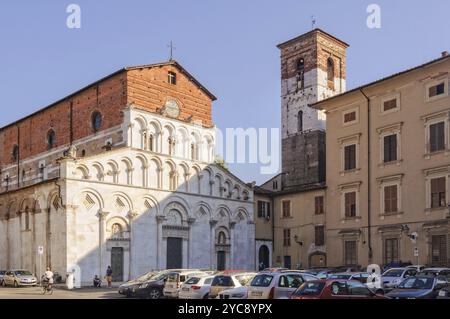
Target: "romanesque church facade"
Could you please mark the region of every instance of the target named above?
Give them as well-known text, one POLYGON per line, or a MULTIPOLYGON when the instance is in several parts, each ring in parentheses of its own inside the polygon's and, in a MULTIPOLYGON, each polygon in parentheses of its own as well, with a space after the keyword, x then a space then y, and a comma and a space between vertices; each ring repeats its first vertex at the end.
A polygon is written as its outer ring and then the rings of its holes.
POLYGON ((123 281, 153 269, 180 268, 254 269, 254 248, 253 189, 222 167, 215 164, 215 128, 212 121, 211 110, 215 97, 177 62, 170 61, 165 63, 124 68, 37 112, 4 127, 0 131, 1 186, 0 191, 0 268, 28 269, 38 274, 47 265, 62 274, 79 266, 82 282, 89 282, 96 275, 104 276, 107 265, 113 266, 114 280, 123 281), (43 248, 42 256, 38 254, 38 246, 43 248))

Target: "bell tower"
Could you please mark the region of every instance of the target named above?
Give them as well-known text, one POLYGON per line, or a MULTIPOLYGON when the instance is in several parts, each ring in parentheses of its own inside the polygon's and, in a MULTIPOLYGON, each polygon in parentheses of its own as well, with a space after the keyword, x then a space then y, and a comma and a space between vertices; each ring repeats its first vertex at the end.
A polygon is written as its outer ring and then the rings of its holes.
POLYGON ((345 64, 347 44, 333 36, 319 29, 316 29, 283 43, 277 46, 281 52, 281 102, 282 154, 283 171, 285 188, 303 185, 321 183, 325 181, 325 138, 326 118, 325 114, 310 107, 310 105, 327 98, 345 92, 346 88, 345 73, 345 64))

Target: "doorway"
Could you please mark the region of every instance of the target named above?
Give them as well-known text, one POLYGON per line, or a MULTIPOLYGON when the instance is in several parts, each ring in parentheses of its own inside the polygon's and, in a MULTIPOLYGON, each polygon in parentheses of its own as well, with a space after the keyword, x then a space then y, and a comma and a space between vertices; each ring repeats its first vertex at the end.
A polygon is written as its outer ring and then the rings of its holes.
POLYGON ((167 240, 167 255, 166 253, 167 259, 166 268, 169 269, 178 269, 182 268, 182 264, 183 260, 182 255, 182 243, 183 239, 182 238, 178 238, 168 237, 167 240))
POLYGON ((225 270, 226 266, 226 252, 224 251, 218 251, 217 254, 217 269, 218 271, 222 271, 225 270))
POLYGON ((119 282, 123 281, 123 271, 124 263, 123 248, 121 247, 112 247, 111 252, 111 260, 112 276, 113 282, 119 282))

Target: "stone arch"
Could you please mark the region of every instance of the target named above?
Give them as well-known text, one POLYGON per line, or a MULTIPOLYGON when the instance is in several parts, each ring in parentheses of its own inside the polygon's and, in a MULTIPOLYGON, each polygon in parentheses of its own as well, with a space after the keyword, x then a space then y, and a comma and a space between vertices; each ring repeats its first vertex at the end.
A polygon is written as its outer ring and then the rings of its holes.
POLYGON ((148 181, 148 186, 152 188, 161 188, 161 176, 162 164, 161 160, 157 157, 152 157, 149 162, 148 169, 149 178, 148 181))
POLYGON ((130 228, 128 221, 124 218, 120 216, 114 216, 112 217, 107 219, 106 224, 106 237, 109 239, 120 239, 129 238, 130 228), (115 232, 115 228, 116 224, 120 226, 120 232, 119 234, 115 232))
POLYGON ((162 131, 162 139, 161 143, 162 147, 162 154, 173 155, 174 153, 176 137, 176 133, 175 135, 176 130, 174 126, 170 123, 166 123, 163 128, 162 131))
POLYGON ((229 227, 222 226, 215 228, 215 239, 214 241, 216 245, 229 245, 230 243, 231 238, 230 237, 230 232, 228 228, 229 227), (222 234, 226 237, 225 238, 221 238, 221 234, 222 234), (225 239, 225 243, 224 241, 225 239))
POLYGON ((239 199, 241 198, 240 191, 241 188, 240 187, 238 184, 236 184, 233 186, 231 198, 234 199, 239 199))
POLYGON ((201 170, 199 166, 198 165, 194 165, 191 167, 191 171, 189 181, 189 189, 190 193, 200 194, 201 192, 201 170))
POLYGON ((180 198, 174 198, 172 197, 170 202, 165 206, 163 214, 166 218, 165 224, 172 225, 187 226, 189 218, 191 217, 189 214, 189 208, 186 202, 180 198), (178 217, 177 213, 179 215, 179 219, 178 217))
POLYGON ((214 162, 215 154, 215 149, 214 138, 209 134, 205 134, 203 138, 203 144, 205 145, 204 150, 204 154, 202 158, 207 162, 210 163, 214 162))
POLYGON ((85 179, 89 179, 90 175, 89 174, 89 169, 86 165, 82 164, 80 164, 76 167, 75 172, 75 176, 76 178, 85 179))
POLYGON ((235 211, 233 215, 233 220, 237 222, 244 220, 249 220, 250 217, 248 211, 243 207, 238 207, 235 211))
POLYGON ((99 192, 94 189, 90 188, 85 188, 73 197, 72 202, 81 205, 83 205, 86 211, 88 212, 92 210, 96 205, 98 209, 98 210, 102 210, 105 206, 105 203, 103 198, 99 192))
POLYGON ((106 174, 105 181, 111 183, 117 183, 118 181, 119 166, 116 161, 112 160, 109 160, 106 165, 107 169, 106 174))
POLYGON ((132 147, 136 148, 145 149, 146 149, 146 143, 147 135, 146 137, 147 123, 145 117, 139 115, 134 118, 133 123, 133 132, 134 130, 133 136, 132 147))
POLYGON ((177 155, 181 157, 182 158, 186 158, 188 157, 189 145, 189 134, 187 129, 183 126, 182 126, 177 129, 177 155))
POLYGON ((112 200, 111 204, 115 206, 117 212, 127 213, 134 210, 134 206, 132 201, 131 199, 126 193, 122 192, 116 192, 111 195, 113 200, 112 200))
POLYGON ((223 177, 221 174, 217 173, 216 172, 214 179, 214 190, 213 195, 216 196, 222 197, 224 192, 223 187, 224 189, 223 182, 224 178, 223 177))
POLYGON ((208 219, 208 220, 212 219, 212 211, 213 211, 210 205, 207 203, 203 201, 201 201, 196 204, 195 212, 195 216, 194 217, 198 219, 199 218, 203 218, 205 214, 208 219))
POLYGON ((193 130, 190 135, 190 151, 189 156, 191 160, 201 160, 201 135, 197 130, 193 130))
POLYGON ((149 122, 148 129, 148 150, 155 152, 160 152, 160 145, 159 141, 162 129, 162 125, 161 124, 158 120, 154 119, 153 119, 149 122))
POLYGON ((130 185, 132 184, 132 180, 133 164, 130 158, 126 157, 125 157, 120 160, 120 166, 121 166, 119 170, 118 182, 119 184, 130 185))
POLYGON ((134 164, 135 177, 134 184, 138 186, 145 187, 147 186, 147 179, 148 161, 144 154, 138 154, 135 158, 135 166, 134 164))
POLYGON ((155 214, 156 216, 160 214, 160 210, 158 200, 154 197, 151 195, 145 195, 142 199, 145 212, 149 212, 153 210, 155 211, 155 214))
POLYGON ((94 162, 92 165, 96 172, 96 176, 95 176, 97 181, 103 181, 105 173, 105 169, 103 165, 102 164, 98 162, 94 162))
POLYGON ((176 190, 178 186, 177 165, 171 160, 167 160, 164 162, 163 173, 163 189, 174 191, 176 190))
POLYGON ((189 166, 186 162, 182 162, 177 166, 178 180, 178 185, 182 191, 188 192, 189 188, 188 183, 189 185, 190 171, 189 166))
POLYGON ((224 205, 219 205, 216 209, 214 216, 214 220, 215 218, 219 223, 228 224, 230 223, 232 216, 231 212, 228 206, 224 205))
POLYGON ((226 179, 224 183, 224 196, 228 198, 231 198, 232 196, 232 183, 230 179, 226 179))
POLYGON ((213 190, 212 186, 214 173, 210 167, 205 167, 202 171, 201 186, 201 190, 202 194, 208 195, 212 195, 213 190))

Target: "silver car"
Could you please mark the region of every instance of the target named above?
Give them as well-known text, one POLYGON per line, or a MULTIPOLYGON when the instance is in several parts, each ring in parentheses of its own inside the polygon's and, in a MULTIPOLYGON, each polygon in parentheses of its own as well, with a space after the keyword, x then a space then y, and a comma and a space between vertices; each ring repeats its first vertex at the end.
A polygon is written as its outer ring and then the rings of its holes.
POLYGON ((37 279, 30 271, 24 270, 12 270, 6 272, 3 278, 2 284, 4 287, 9 286, 19 287, 26 286, 36 286, 37 284, 37 279))
POLYGON ((255 276, 248 287, 248 299, 289 299, 292 294, 299 286, 305 282, 319 279, 318 277, 305 273, 297 271, 282 271, 280 272, 260 272, 255 276))
POLYGON ((381 279, 382 286, 385 291, 387 291, 391 290, 395 288, 405 279, 409 277, 415 276, 417 274, 417 270, 413 268, 403 267, 401 268, 392 268, 387 270, 382 274, 381 279))

